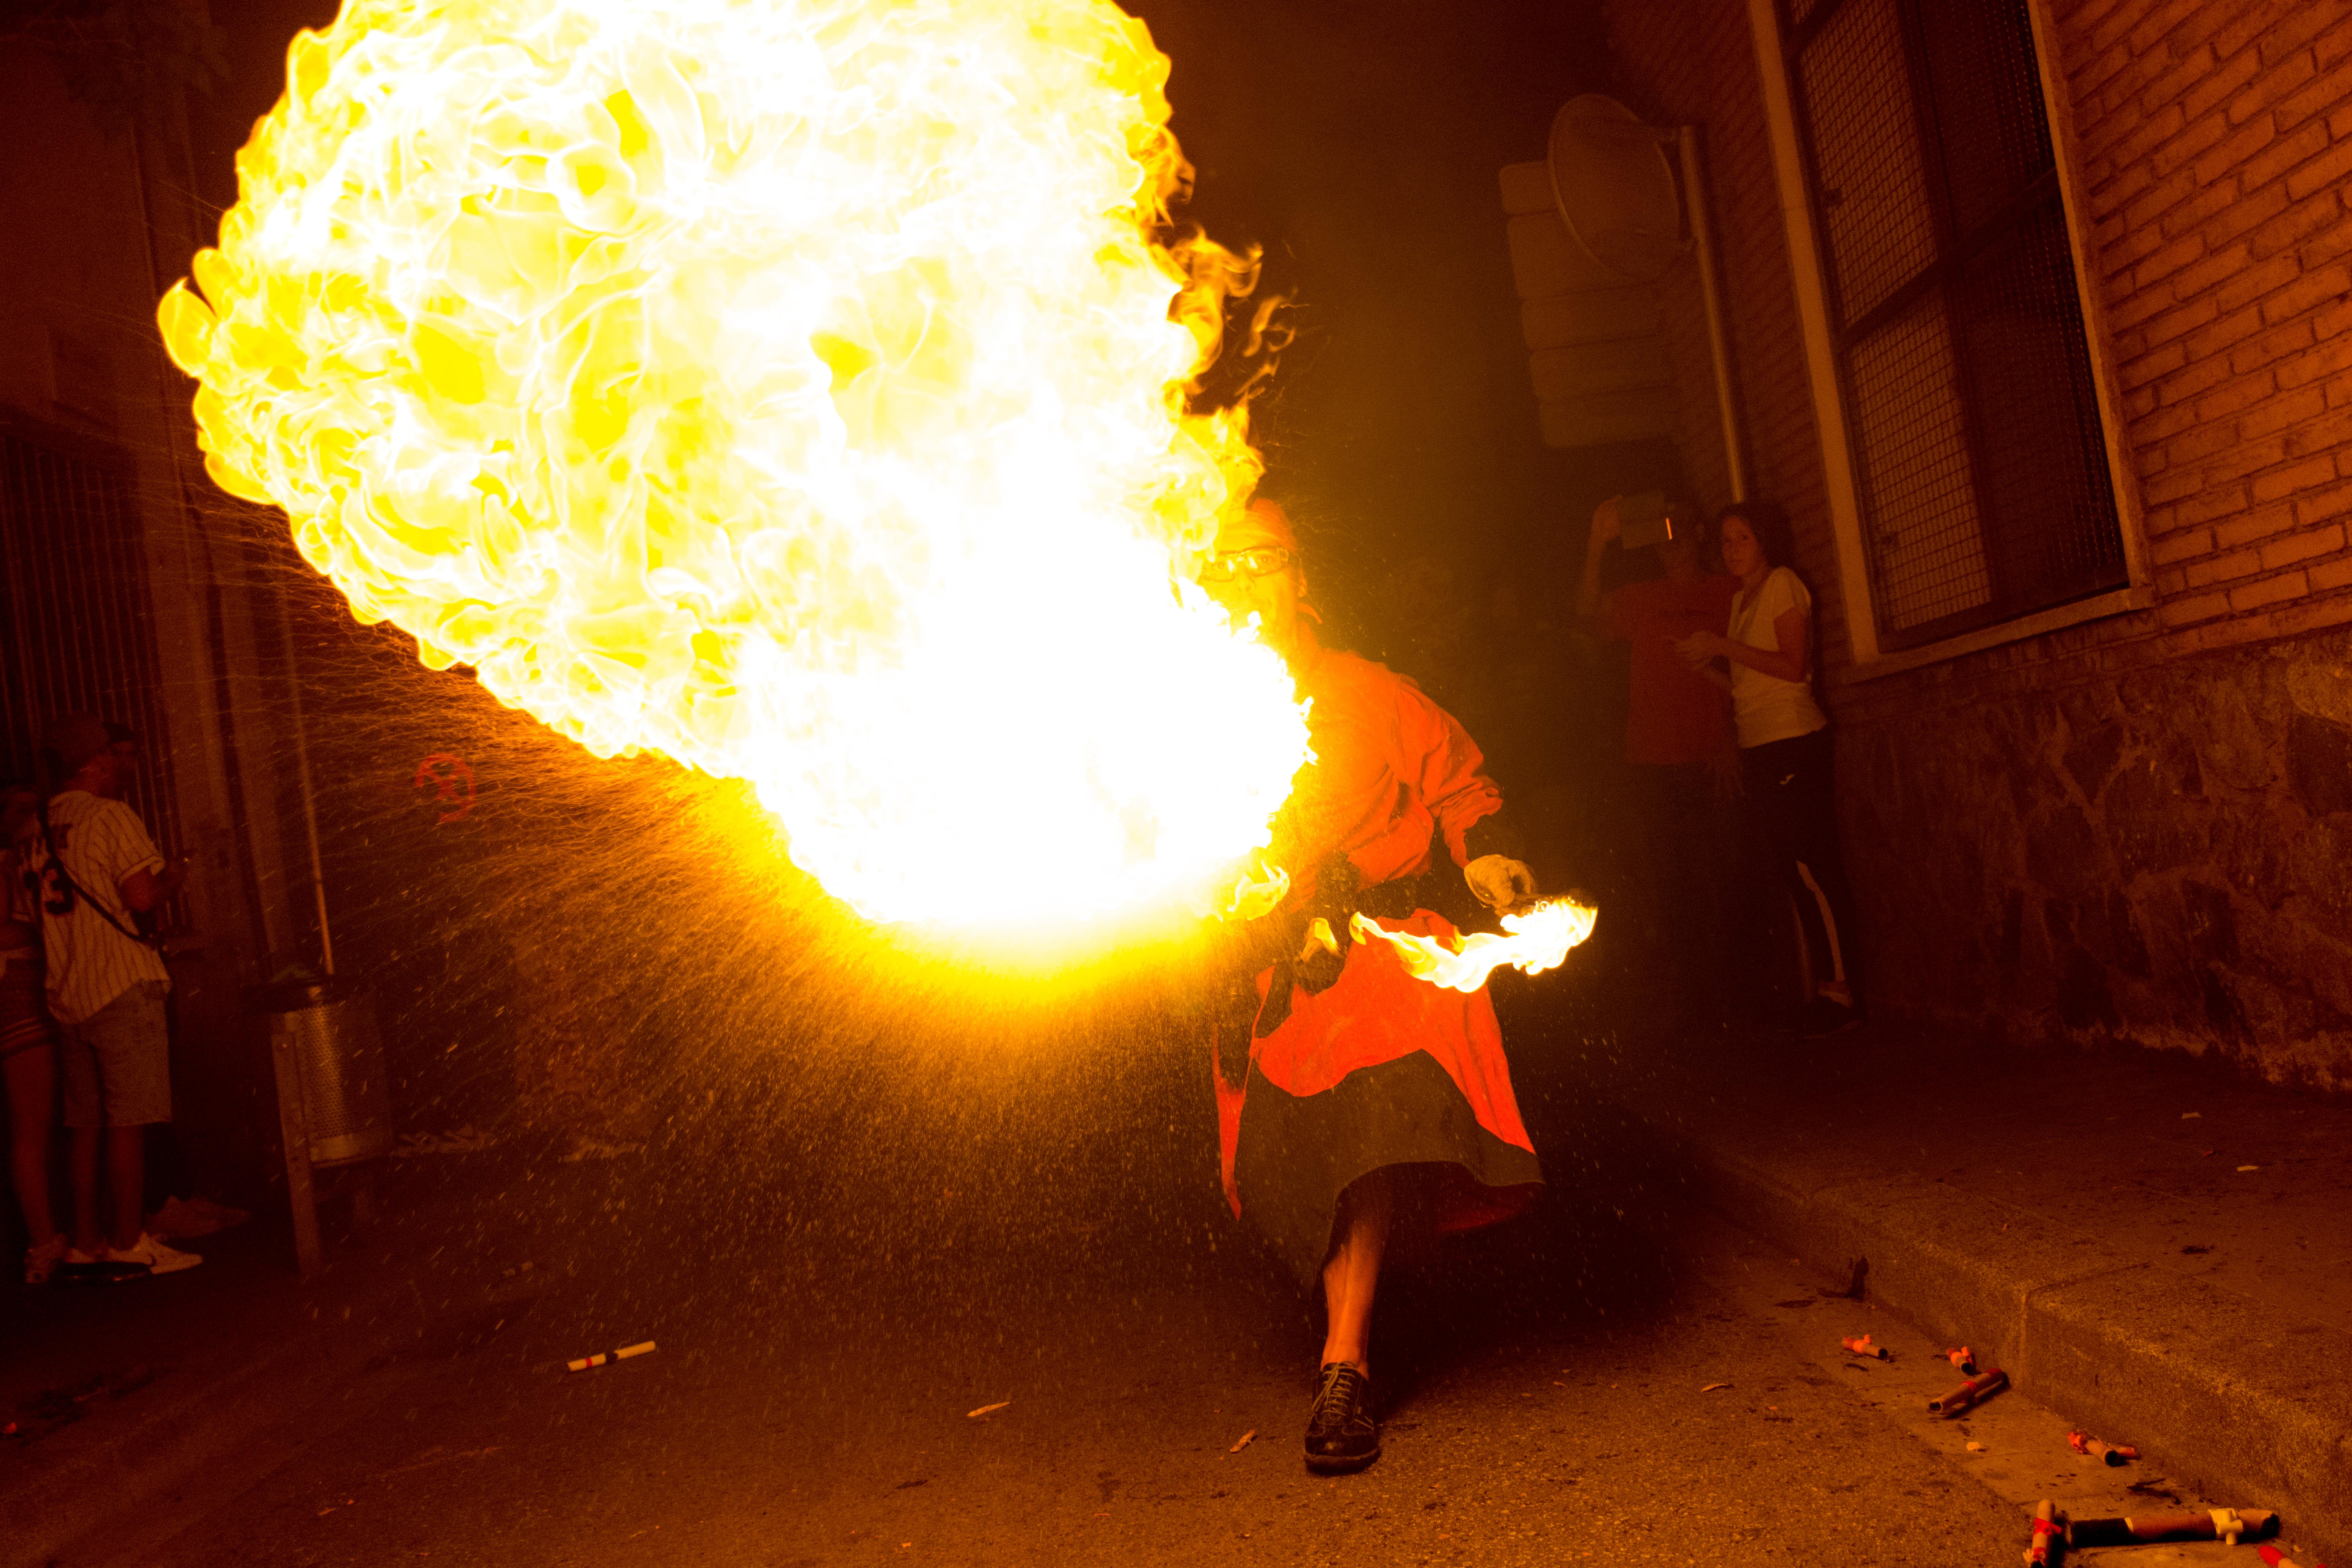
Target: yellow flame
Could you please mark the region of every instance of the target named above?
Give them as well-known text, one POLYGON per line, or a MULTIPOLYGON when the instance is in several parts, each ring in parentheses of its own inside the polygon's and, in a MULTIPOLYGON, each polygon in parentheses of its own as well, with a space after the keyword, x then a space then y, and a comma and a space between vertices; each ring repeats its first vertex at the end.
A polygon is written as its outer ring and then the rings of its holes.
POLYGON ((294 41, 286 93, 239 155, 240 200, 158 312, 170 353, 192 375, 207 471, 229 492, 284 508, 304 556, 338 584, 358 617, 411 632, 429 666, 472 665, 485 687, 603 756, 651 749, 718 775, 748 779, 788 830, 793 859, 870 918, 1031 922, 1167 905, 1257 909, 1270 884, 1245 869, 1307 753, 1303 717, 1276 656, 1228 626, 1189 577, 1223 510, 1240 505, 1260 472, 1242 410, 1188 413, 1186 385, 1216 353, 1223 298, 1255 286, 1255 263, 1200 239, 1164 241, 1168 200, 1188 174, 1167 128, 1166 62, 1140 24, 1104 0, 350 0, 331 28, 294 41))
POLYGON ((1528 974, 1541 973, 1563 963, 1569 951, 1589 938, 1597 921, 1597 910, 1569 899, 1540 900, 1523 912, 1504 914, 1499 921, 1507 934, 1474 932, 1451 948, 1433 938, 1387 930, 1360 912, 1351 918, 1351 929, 1358 942, 1379 938, 1391 944, 1410 974, 1439 986, 1465 993, 1479 990, 1496 968, 1508 964, 1528 974))

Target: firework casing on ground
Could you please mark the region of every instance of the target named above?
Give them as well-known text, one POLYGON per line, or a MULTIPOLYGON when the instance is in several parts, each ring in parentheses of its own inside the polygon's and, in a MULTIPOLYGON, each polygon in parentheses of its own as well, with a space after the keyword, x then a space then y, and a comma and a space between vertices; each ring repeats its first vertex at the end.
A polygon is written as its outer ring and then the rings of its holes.
POLYGON ((2115 1468, 2139 1458, 2137 1449, 2132 1447, 2112 1445, 2078 1431, 2068 1434, 2069 1446, 2076 1452, 2090 1457, 2100 1458, 2106 1466, 2115 1468))
POLYGON ((651 1352, 656 1349, 656 1342, 647 1341, 567 1362, 567 1372, 581 1372, 651 1352))
POLYGON ((2219 1540, 2233 1543, 2242 1539, 2258 1539, 2276 1533, 2279 1516, 2272 1510, 2216 1509, 2197 1512, 2072 1521, 2066 1528, 2068 1547, 2126 1545, 2159 1541, 2219 1540))
POLYGON ((1987 1371, 1944 1395, 1928 1401, 1927 1410, 1950 1417, 1958 1415, 1992 1394, 2006 1386, 2008 1382, 2005 1371, 1996 1368, 1987 1371))
POLYGON ((2063 1531, 2063 1521, 2051 1500, 2042 1500, 2037 1503, 2032 1519, 2032 1535, 2023 1559, 2030 1568, 2045 1568, 2052 1559, 2053 1541, 2063 1531))

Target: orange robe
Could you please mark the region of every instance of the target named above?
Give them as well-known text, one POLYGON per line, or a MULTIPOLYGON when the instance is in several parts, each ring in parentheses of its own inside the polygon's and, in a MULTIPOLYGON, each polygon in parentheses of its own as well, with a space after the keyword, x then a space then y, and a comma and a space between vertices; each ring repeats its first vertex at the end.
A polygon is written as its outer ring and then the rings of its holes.
MULTIPOLYGON (((1439 842, 1456 867, 1469 863, 1465 835, 1503 805, 1500 789, 1482 772, 1483 755, 1465 730, 1411 680, 1359 656, 1319 648, 1304 628, 1295 671, 1300 696, 1308 700, 1313 763, 1303 773, 1277 829, 1276 857, 1295 879, 1288 907, 1300 907, 1313 895, 1314 868, 1342 852, 1360 873, 1364 889, 1430 870, 1439 842)), ((1484 989, 1467 995, 1412 978, 1385 942, 1354 943, 1338 981, 1318 994, 1294 984, 1288 1018, 1251 1046, 1250 1061, 1269 1084, 1293 1097, 1315 1097, 1337 1087, 1350 1074, 1425 1052, 1442 1068, 1483 1131, 1532 1157, 1532 1148, 1517 1107, 1492 1002, 1484 989)), ((1466 1228, 1516 1213, 1533 1196, 1532 1184, 1491 1188, 1465 1181, 1448 1184, 1440 1228, 1466 1228)), ((1223 1181, 1236 1215, 1244 1209, 1234 1165, 1247 1105, 1247 1086, 1217 1081, 1223 1181)), ((1408 918, 1381 921, 1387 928, 1450 938, 1455 928, 1433 910, 1416 909, 1408 918)), ((1276 972, 1268 968, 1255 981, 1262 1000, 1276 972)))

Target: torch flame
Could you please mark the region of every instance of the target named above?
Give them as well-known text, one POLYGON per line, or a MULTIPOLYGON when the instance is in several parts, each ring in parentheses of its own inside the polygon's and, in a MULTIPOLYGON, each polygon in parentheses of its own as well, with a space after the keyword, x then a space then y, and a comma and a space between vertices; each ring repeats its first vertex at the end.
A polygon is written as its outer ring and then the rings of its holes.
POLYGON ((173 358, 203 384, 194 405, 209 473, 232 494, 283 508, 305 558, 337 583, 360 621, 397 624, 433 668, 468 664, 487 689, 603 756, 653 750, 717 775, 746 779, 788 830, 793 859, 868 917, 894 921, 1054 921, 1167 904, 1255 911, 1279 892, 1252 864, 1307 751, 1304 718, 1277 656, 1224 622, 1190 570, 1261 472, 1242 407, 1191 412, 1186 389, 1217 351, 1223 300, 1255 286, 1255 259, 1167 233, 1167 203, 1188 174, 1167 127, 1166 62, 1141 24, 1099 0, 349 0, 334 26, 291 46, 286 94, 239 154, 240 201, 158 314, 173 358))
POLYGON ((1540 900, 1523 912, 1504 914, 1499 921, 1507 934, 1475 932, 1450 948, 1434 938, 1388 930, 1360 912, 1351 918, 1351 929, 1358 942, 1377 938, 1391 943, 1410 974, 1444 988, 1469 994, 1481 988, 1495 969, 1508 964, 1530 975, 1543 973, 1563 963, 1569 951, 1589 938, 1597 921, 1597 909, 1566 899, 1540 900))

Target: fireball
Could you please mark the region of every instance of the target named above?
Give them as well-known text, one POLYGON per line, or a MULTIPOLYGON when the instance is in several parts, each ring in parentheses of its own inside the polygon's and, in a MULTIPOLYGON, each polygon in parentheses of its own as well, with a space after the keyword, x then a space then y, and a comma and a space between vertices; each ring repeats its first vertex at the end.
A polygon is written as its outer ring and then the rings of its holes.
POLYGON ((360 621, 400 626, 429 666, 469 665, 485 688, 602 756, 648 751, 750 785, 787 830, 793 860, 869 919, 951 923, 1064 922, 1171 905, 1252 913, 1275 889, 1252 868, 1307 750, 1305 721, 1280 659, 1208 604, 1190 568, 1261 472, 1241 407, 1193 412, 1187 389, 1217 352, 1224 298, 1255 284, 1253 260, 1169 230, 1168 203, 1188 174, 1168 127, 1167 58, 1107 0, 352 0, 330 29, 296 38, 284 96, 238 156, 240 199, 159 311, 171 355, 192 376, 207 471, 228 492, 283 509, 305 559, 334 580, 360 621))

